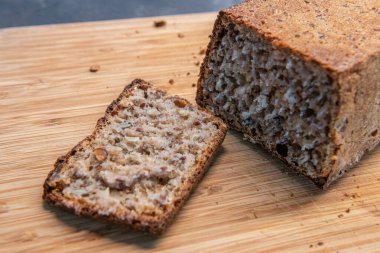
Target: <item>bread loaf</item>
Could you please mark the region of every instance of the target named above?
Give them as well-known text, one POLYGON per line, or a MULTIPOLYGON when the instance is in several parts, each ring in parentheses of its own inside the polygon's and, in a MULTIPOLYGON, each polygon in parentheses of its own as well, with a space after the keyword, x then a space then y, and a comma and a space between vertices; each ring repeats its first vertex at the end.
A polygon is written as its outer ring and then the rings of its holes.
POLYGON ((192 105, 184 99, 174 96, 169 96, 163 91, 154 89, 151 85, 141 80, 135 80, 125 88, 118 98, 108 108, 104 117, 99 120, 93 133, 82 141, 63 157, 59 158, 45 182, 43 198, 51 204, 70 210, 79 215, 87 215, 125 224, 137 229, 158 234, 162 232, 176 213, 206 170, 226 134, 226 125, 219 119, 207 112, 192 105))
POLYGON ((348 169, 358 162, 362 155, 373 148, 379 143, 380 111, 380 23, 379 15, 380 7, 378 0, 353 1, 335 0, 318 1, 291 0, 287 1, 279 0, 250 0, 220 12, 215 24, 211 40, 201 70, 196 99, 197 103, 223 118, 231 127, 244 133, 249 140, 259 144, 299 173, 305 175, 321 187, 326 187, 348 169))

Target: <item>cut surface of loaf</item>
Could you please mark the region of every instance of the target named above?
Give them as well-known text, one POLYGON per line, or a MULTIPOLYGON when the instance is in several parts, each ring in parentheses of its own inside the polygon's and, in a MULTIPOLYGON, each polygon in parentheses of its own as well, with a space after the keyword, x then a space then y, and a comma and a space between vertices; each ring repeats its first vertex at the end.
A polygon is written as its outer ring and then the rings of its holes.
POLYGON ((308 177, 321 187, 326 187, 360 159, 365 152, 373 148, 379 143, 380 111, 380 34, 375 24, 378 19, 379 2, 374 0, 361 1, 354 4, 348 1, 339 0, 317 1, 292 0, 288 1, 275 0, 271 1, 258 0, 248 1, 221 11, 215 24, 213 34, 201 70, 196 99, 197 103, 221 117, 233 128, 243 132, 250 141, 258 143, 299 173, 308 177))
POLYGON ((59 159, 45 181, 43 198, 52 204, 72 211, 79 215, 93 216, 128 225, 134 228, 158 234, 162 232, 179 209, 205 171, 225 136, 227 128, 223 122, 209 113, 192 105, 184 99, 174 96, 169 96, 164 92, 154 88, 143 80, 135 79, 108 108, 104 117, 99 120, 93 133, 82 141, 67 154, 59 159))

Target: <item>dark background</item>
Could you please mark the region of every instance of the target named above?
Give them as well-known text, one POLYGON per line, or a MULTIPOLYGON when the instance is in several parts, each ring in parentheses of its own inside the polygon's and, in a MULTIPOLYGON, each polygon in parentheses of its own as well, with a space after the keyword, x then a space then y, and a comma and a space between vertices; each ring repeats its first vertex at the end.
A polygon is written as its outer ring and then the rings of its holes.
POLYGON ((75 22, 102 20, 154 16, 215 11, 228 7, 241 1, 242 0, 0 0, 0 27, 8 27, 36 25, 75 22))

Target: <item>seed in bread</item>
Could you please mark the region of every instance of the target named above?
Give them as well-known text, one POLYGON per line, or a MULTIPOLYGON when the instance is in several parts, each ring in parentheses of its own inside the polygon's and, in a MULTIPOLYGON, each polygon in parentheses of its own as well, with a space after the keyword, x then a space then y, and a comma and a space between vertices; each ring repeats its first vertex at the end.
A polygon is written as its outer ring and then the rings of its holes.
POLYGON ((93 133, 78 144, 65 156, 57 160, 54 170, 50 173, 44 184, 44 199, 54 205, 68 209, 79 215, 86 215, 126 224, 136 229, 158 233, 164 230, 202 176, 225 136, 227 128, 223 122, 209 113, 192 105, 184 99, 174 96, 168 96, 165 92, 155 89, 149 84, 141 80, 136 80, 125 88, 119 97, 108 108, 104 117, 99 120, 93 133))
POLYGON ((369 0, 352 2, 341 0, 313 1, 293 0, 286 1, 277 0, 248 0, 231 8, 221 11, 215 24, 213 33, 201 71, 196 98, 198 104, 209 109, 222 118, 233 128, 241 131, 253 142, 257 142, 296 171, 308 177, 321 187, 326 187, 334 180, 359 161, 363 154, 372 149, 379 143, 380 113, 380 34, 376 26, 379 22, 379 0, 369 0))

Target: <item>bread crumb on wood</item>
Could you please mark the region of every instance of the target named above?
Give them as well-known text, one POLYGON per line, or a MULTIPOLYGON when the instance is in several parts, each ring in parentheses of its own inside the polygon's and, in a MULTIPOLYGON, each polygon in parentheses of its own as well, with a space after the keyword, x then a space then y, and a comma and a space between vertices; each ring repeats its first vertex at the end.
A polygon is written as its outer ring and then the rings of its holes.
POLYGON ((206 49, 202 49, 199 51, 199 55, 204 55, 206 53, 206 49))
POLYGON ((184 38, 186 36, 184 34, 180 33, 178 33, 177 36, 179 38, 184 38))
POLYGON ((213 195, 211 194, 217 193, 221 191, 222 191, 223 187, 222 189, 222 186, 215 185, 213 186, 209 186, 207 189, 208 196, 209 195, 213 195))
POLYGON ((164 20, 156 20, 158 21, 154 21, 154 27, 156 27, 157 28, 166 26, 166 21, 164 20))
POLYGON ((188 71, 186 75, 188 76, 192 73, 189 72, 188 71))
POLYGON ((100 65, 96 64, 91 66, 90 65, 89 71, 92 72, 98 72, 100 69, 100 65))
POLYGON ((20 241, 23 242, 28 242, 33 240, 37 238, 38 236, 39 235, 35 232, 30 230, 27 230, 23 232, 19 238, 20 241))
POLYGON ((0 214, 3 213, 7 213, 8 211, 8 207, 6 206, 6 202, 5 201, 1 201, 0 199, 0 214))
POLYGON ((344 216, 343 214, 340 214, 336 217, 341 218, 345 217, 344 216))
POLYGON ((325 244, 321 241, 320 241, 316 244, 319 246, 323 246, 325 244))
POLYGON ((350 213, 350 208, 348 208, 344 211, 347 213, 350 213))
POLYGON ((170 85, 173 85, 174 84, 174 80, 172 79, 170 79, 169 82, 170 85))
POLYGON ((250 210, 252 211, 249 211, 247 217, 251 219, 257 219, 258 217, 254 210, 250 210))
POLYGON ((361 197, 359 193, 347 194, 349 193, 344 193, 344 196, 348 198, 349 197, 351 199, 356 199, 361 197))
POLYGON ((201 65, 200 64, 200 62, 198 61, 195 63, 193 63, 197 66, 201 65))
POLYGON ((196 87, 196 84, 194 83, 193 82, 192 87, 196 87))

